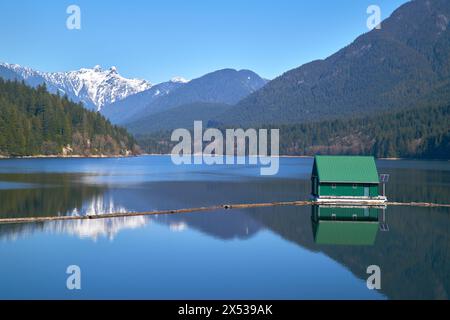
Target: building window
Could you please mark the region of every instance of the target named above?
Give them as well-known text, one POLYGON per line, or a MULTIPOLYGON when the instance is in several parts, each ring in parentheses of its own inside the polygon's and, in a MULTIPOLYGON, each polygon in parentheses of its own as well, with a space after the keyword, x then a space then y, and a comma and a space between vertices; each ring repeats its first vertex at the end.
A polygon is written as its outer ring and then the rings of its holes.
POLYGON ((332 189, 336 189, 336 184, 332 184, 332 189))

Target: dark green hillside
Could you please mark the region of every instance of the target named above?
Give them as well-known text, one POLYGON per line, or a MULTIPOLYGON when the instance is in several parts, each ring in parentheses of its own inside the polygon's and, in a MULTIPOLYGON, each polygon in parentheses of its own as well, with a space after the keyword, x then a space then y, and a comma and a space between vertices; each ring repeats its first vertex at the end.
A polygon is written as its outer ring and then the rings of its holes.
POLYGON ((124 155, 138 150, 133 138, 124 129, 114 126, 98 113, 87 111, 82 105, 71 102, 65 97, 49 94, 45 86, 39 86, 35 89, 27 86, 23 83, 0 80, 0 156, 63 155, 124 155))
POLYGON ((292 155, 337 154, 371 154, 379 158, 388 157, 417 158, 444 159, 450 159, 450 105, 442 107, 424 107, 391 113, 382 114, 378 116, 349 120, 343 120, 325 121, 316 123, 280 126, 281 135, 280 142, 283 154, 292 155))
POLYGON ((244 99, 230 110, 214 119, 227 125, 256 126, 267 123, 275 125, 336 119, 375 114, 387 111, 415 107, 418 100, 435 93, 433 99, 440 104, 449 103, 438 93, 437 88, 447 83, 450 78, 450 0, 415 0, 407 3, 395 11, 392 16, 383 22, 381 30, 374 30, 359 37, 351 44, 324 60, 317 60, 285 73, 262 88, 244 99))
MULTIPOLYGON (((379 157, 427 158, 434 159, 450 159, 450 105, 440 107, 421 107, 401 111, 384 113, 377 116, 360 118, 348 120, 333 120, 302 124, 277 126, 269 125, 262 128, 280 128, 280 154, 285 155, 345 154, 369 154, 379 157)), ((170 142, 171 131, 166 131, 138 137, 140 144, 148 153, 169 153, 175 143, 170 142)))

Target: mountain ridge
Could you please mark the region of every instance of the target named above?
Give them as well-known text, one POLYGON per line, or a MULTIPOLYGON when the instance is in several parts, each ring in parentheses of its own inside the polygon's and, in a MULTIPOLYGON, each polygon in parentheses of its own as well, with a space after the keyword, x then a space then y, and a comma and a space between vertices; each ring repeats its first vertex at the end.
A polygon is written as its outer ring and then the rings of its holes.
POLYGON ((172 90, 155 98, 154 87, 148 90, 109 106, 103 111, 104 115, 111 119, 113 122, 127 127, 131 129, 134 122, 138 121, 142 123, 147 120, 148 126, 152 126, 152 116, 159 113, 168 111, 184 105, 195 104, 214 104, 231 105, 236 103, 249 94, 257 90, 265 85, 267 81, 254 72, 249 70, 237 70, 229 68, 215 71, 202 76, 185 83, 180 83, 172 90), (116 112, 121 109, 127 112, 116 112))
POLYGON ((66 96, 76 103, 81 102, 87 109, 99 111, 112 122, 119 125, 130 124, 138 121, 142 123, 142 118, 146 118, 151 126, 152 121, 151 115, 161 113, 187 105, 231 105, 236 103, 249 94, 263 87, 269 80, 261 78, 258 74, 250 70, 237 70, 229 68, 214 71, 192 80, 188 80, 179 76, 174 77, 169 81, 153 85, 145 80, 127 79, 119 75, 116 68, 112 67, 105 70, 98 65, 93 68, 82 68, 76 71, 60 72, 42 72, 16 64, 0 63, 0 75, 3 79, 23 81, 28 85, 35 87, 45 84, 49 92, 66 96))
POLYGON ((29 85, 35 87, 45 83, 50 92, 68 96, 73 102, 82 102, 87 109, 99 111, 105 106, 119 100, 121 100, 129 96, 151 88, 152 84, 144 80, 123 78, 118 72, 116 66, 105 70, 98 65, 93 68, 82 68, 76 71, 60 72, 42 72, 27 67, 23 67, 17 64, 0 63, 0 75, 9 80, 15 80, 24 81, 29 85))
POLYGON ((215 121, 229 125, 252 126, 262 124, 288 124, 358 115, 362 116, 379 112, 416 105, 415 101, 425 96, 450 78, 450 2, 445 0, 415 0, 402 5, 389 18, 382 22, 382 30, 375 29, 356 38, 352 43, 325 59, 313 61, 288 71, 259 90, 249 95, 225 113, 216 117, 215 121))
POLYGON ((187 82, 176 81, 170 80, 172 81, 165 82, 155 85, 148 89, 130 96, 122 100, 112 103, 101 110, 102 114, 114 123, 119 124, 125 123, 133 120, 129 119, 138 118, 142 112, 144 112, 145 108, 155 100, 175 90, 187 82))

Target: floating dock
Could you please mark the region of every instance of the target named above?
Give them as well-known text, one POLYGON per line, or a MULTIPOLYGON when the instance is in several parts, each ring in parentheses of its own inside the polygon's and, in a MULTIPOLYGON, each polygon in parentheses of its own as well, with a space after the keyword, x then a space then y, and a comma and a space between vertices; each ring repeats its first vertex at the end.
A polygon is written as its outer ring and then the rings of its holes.
POLYGON ((385 206, 387 202, 387 197, 383 196, 363 198, 364 197, 342 197, 322 196, 318 197, 313 195, 312 197, 312 201, 317 204, 322 205, 351 206, 385 206))

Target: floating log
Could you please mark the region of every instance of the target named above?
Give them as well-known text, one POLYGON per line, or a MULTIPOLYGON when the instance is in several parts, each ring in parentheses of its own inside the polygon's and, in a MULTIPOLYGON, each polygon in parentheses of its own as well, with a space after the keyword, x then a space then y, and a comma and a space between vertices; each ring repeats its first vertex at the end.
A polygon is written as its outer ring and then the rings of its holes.
MULTIPOLYGON (((308 206, 312 205, 331 206, 342 206, 346 203, 338 202, 334 203, 328 202, 324 205, 323 203, 312 201, 292 201, 288 202, 274 202, 266 203, 244 204, 229 204, 206 207, 189 208, 183 209, 166 210, 143 212, 114 213, 94 215, 76 216, 61 216, 39 217, 7 218, 0 218, 0 224, 14 224, 35 223, 55 221, 91 220, 102 219, 106 219, 124 217, 149 216, 158 215, 183 214, 192 213, 208 212, 222 210, 230 210, 245 209, 269 207, 292 206, 308 206)), ((450 208, 450 204, 444 204, 420 202, 410 202, 406 203, 398 202, 386 202, 383 206, 377 205, 372 206, 365 203, 361 203, 360 206, 367 207, 373 207, 384 208, 387 206, 399 206, 422 207, 431 207, 436 208, 441 207, 450 208)), ((350 203, 346 205, 356 207, 355 203, 350 203)))
POLYGON ((420 207, 441 207, 450 208, 450 204, 441 204, 435 203, 417 202, 410 202, 406 203, 398 202, 387 202, 386 205, 391 206, 401 206, 420 207))

